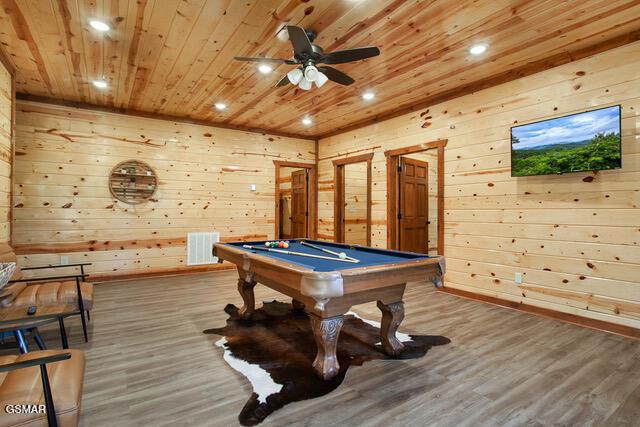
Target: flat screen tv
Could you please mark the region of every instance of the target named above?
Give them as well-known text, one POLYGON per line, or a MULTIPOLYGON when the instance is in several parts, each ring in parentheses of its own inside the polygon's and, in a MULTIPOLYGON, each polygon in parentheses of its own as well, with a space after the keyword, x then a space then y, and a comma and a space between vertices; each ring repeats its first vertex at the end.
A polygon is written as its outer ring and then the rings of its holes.
POLYGON ((621 168, 621 107, 618 105, 518 126, 511 127, 511 176, 516 177, 586 171, 605 170, 621 168))

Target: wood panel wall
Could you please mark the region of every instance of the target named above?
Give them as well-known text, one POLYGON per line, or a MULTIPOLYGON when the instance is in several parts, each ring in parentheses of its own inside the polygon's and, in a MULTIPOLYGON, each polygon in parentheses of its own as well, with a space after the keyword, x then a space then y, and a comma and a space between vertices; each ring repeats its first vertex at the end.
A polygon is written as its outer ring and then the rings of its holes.
POLYGON ((219 231, 222 240, 260 239, 273 238, 275 218, 274 202, 275 170, 273 159, 315 163, 315 145, 313 141, 131 116, 19 101, 17 108, 17 120, 14 209, 14 244, 23 265, 58 263, 61 255, 67 255, 70 262, 89 261, 95 264, 89 269, 99 277, 179 271, 186 269, 186 234, 192 231, 219 231), (108 173, 118 163, 129 158, 145 161, 155 169, 159 180, 158 190, 151 201, 143 205, 131 206, 114 200, 108 189, 108 173), (250 184, 257 184, 257 191, 250 192, 250 184))
POLYGON ((344 181, 345 185, 344 192, 344 217, 345 221, 344 234, 344 239, 345 243, 367 245, 367 190, 368 168, 366 160, 365 162, 352 163, 344 165, 344 181))
POLYGON ((11 219, 11 184, 13 153, 13 111, 15 99, 12 74, 2 61, 0 61, 0 243, 5 243, 10 240, 11 230, 10 217, 11 219))
POLYGON ((333 238, 333 159, 373 151, 372 245, 380 247, 386 246, 386 172, 383 151, 439 139, 449 139, 445 154, 445 253, 447 260, 446 286, 554 310, 640 328, 640 109, 640 43, 636 42, 594 56, 366 127, 320 140, 319 145, 319 176, 320 236, 329 239, 333 238), (613 171, 519 178, 510 177, 510 126, 614 104, 622 104, 623 169, 613 171), (515 272, 523 272, 524 283, 516 286, 514 279, 515 272))

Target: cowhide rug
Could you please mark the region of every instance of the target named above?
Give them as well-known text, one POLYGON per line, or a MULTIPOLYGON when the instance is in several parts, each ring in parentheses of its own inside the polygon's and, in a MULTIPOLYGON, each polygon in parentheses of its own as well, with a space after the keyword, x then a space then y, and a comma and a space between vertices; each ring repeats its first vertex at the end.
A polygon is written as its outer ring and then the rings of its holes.
POLYGON ((398 334, 398 339, 406 345, 403 352, 395 358, 387 356, 382 349, 379 337, 379 323, 359 318, 353 311, 347 314, 339 337, 337 354, 340 366, 340 373, 327 382, 319 379, 312 368, 312 363, 316 355, 316 346, 308 317, 304 312, 294 311, 291 304, 274 301, 264 303, 262 308, 255 310, 252 320, 242 320, 237 314, 238 308, 230 303, 224 309, 230 316, 225 327, 205 330, 204 333, 222 335, 215 345, 224 349, 224 359, 231 367, 245 376, 252 383, 253 393, 239 414, 239 422, 244 425, 255 425, 261 422, 271 413, 289 403, 318 397, 330 393, 341 384, 349 367, 378 359, 412 359, 424 356, 431 347, 447 344, 451 341, 444 336, 427 336, 398 334))

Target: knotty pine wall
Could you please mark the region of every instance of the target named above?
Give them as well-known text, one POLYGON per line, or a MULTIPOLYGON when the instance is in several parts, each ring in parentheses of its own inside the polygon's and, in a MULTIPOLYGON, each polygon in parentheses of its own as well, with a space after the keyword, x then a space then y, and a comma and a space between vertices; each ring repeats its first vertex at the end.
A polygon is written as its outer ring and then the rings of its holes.
POLYGON ((446 286, 640 328, 640 108, 640 43, 636 42, 604 53, 376 124, 319 141, 319 213, 321 238, 333 238, 333 159, 373 151, 372 245, 386 247, 386 176, 384 151, 444 138, 448 139, 445 155, 445 253, 447 261, 446 286), (510 177, 510 126, 618 103, 622 105, 623 169, 614 171, 519 178, 510 177), (523 272, 524 282, 520 287, 514 283, 514 272, 523 272))
POLYGON ((12 147, 12 117, 14 97, 13 90, 12 75, 0 60, 0 243, 7 243, 10 239, 11 229, 10 219, 11 193, 12 147))
POLYGON ((274 238, 275 167, 272 160, 315 162, 315 141, 281 137, 124 115, 20 101, 17 105, 17 120, 13 244, 19 254, 22 265, 37 265, 60 262, 60 255, 68 255, 70 263, 86 261, 95 263, 88 269, 98 277, 178 271, 186 268, 186 234, 191 231, 219 231, 222 240, 274 238), (128 159, 139 159, 154 167, 159 179, 158 189, 152 201, 140 206, 128 205, 114 200, 108 189, 108 173, 118 163, 128 159), (257 192, 250 192, 250 184, 257 184, 257 192))
POLYGON ((344 211, 345 222, 344 231, 344 242, 352 244, 367 245, 367 177, 368 173, 367 162, 358 162, 344 165, 344 211))

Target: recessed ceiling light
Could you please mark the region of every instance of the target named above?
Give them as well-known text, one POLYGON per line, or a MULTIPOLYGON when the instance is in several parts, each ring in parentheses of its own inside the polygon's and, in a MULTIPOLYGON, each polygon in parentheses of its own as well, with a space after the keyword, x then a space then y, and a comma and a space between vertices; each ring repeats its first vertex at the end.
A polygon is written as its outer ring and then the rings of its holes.
POLYGON ((216 109, 221 111, 227 108, 227 105, 223 103, 217 102, 219 103, 215 103, 214 105, 216 109))
POLYGON ((259 64, 258 70, 263 74, 267 74, 271 72, 272 71, 272 67, 266 64, 261 64, 260 66, 259 64))
POLYGON ((473 55, 479 55, 483 53, 487 50, 487 45, 485 44, 475 44, 477 45, 473 45, 469 50, 469 52, 473 55))
POLYGON ((307 117, 306 117, 302 119, 302 123, 306 126, 308 126, 312 124, 312 122, 311 118, 307 117))
POLYGON ((362 97, 363 99, 369 101, 367 100, 371 100, 375 98, 375 94, 372 92, 369 91, 364 93, 363 92, 362 97))
POLYGON ((105 89, 108 87, 108 83, 106 81, 102 80, 95 80, 92 82, 95 87, 101 89, 105 89))
POLYGON ((92 20, 88 22, 93 28, 101 32, 106 32, 110 30, 111 28, 108 24, 102 21, 96 20, 92 20))

